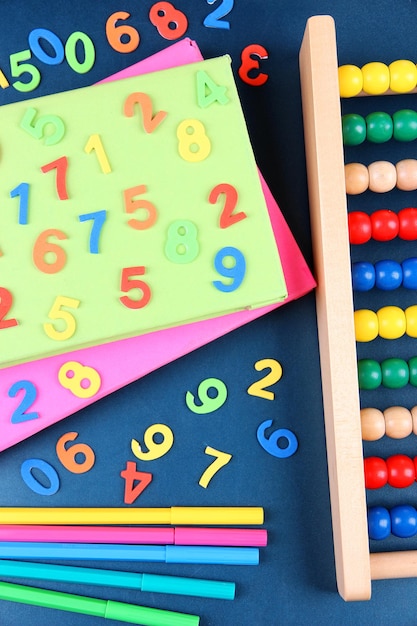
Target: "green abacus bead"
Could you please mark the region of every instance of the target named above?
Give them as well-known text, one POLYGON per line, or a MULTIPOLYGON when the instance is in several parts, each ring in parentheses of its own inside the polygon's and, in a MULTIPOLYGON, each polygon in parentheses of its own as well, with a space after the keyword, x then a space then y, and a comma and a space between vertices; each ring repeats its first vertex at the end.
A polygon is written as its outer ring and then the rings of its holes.
POLYGON ((409 109, 404 109, 398 111, 393 114, 393 135, 394 139, 404 142, 412 141, 417 139, 417 112, 409 109))
POLYGON ((357 114, 350 114, 342 115, 342 133, 344 145, 351 146, 359 145, 365 141, 366 137, 366 123, 364 118, 357 114))
POLYGON ((377 388, 381 385, 382 381, 382 372, 380 364, 376 361, 372 359, 362 359, 358 361, 358 375, 359 389, 369 390, 373 390, 377 388))
POLYGON ((408 362, 409 372, 409 381, 411 385, 416 386, 417 386, 417 356, 410 358, 408 362))
POLYGON ((398 389, 407 385, 409 381, 409 368, 407 362, 402 359, 393 357, 386 359, 381 363, 382 377, 382 384, 386 387, 392 389, 398 389))
POLYGON ((382 112, 375 112, 367 115, 365 119, 366 123, 366 136, 368 140, 373 143, 384 143, 390 140, 393 135, 393 120, 389 114, 382 112))

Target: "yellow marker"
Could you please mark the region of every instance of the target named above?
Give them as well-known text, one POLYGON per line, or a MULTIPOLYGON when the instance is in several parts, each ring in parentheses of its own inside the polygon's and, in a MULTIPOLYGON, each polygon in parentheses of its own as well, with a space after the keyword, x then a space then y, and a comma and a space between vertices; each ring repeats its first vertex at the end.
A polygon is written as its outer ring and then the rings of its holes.
POLYGON ((258 525, 264 523, 264 512, 262 507, 180 507, 154 508, 55 508, 8 507, 0 508, 0 524, 14 524, 79 525, 112 525, 140 525, 144 524, 187 525, 258 525))

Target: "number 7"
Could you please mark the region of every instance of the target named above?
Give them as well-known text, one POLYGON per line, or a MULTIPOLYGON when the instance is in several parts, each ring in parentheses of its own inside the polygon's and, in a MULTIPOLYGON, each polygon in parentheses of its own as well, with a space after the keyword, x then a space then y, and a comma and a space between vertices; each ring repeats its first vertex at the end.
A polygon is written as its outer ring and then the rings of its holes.
POLYGON ((206 488, 213 477, 221 468, 229 463, 233 455, 215 449, 209 446, 205 447, 205 453, 211 456, 216 457, 214 461, 208 466, 201 476, 199 481, 199 485, 206 488))
POLYGON ((79 221, 82 222, 89 220, 93 220, 90 236, 90 244, 89 249, 90 253, 97 254, 99 253, 99 239, 102 228, 104 223, 106 219, 106 210, 100 210, 92 213, 84 214, 79 216, 79 221))

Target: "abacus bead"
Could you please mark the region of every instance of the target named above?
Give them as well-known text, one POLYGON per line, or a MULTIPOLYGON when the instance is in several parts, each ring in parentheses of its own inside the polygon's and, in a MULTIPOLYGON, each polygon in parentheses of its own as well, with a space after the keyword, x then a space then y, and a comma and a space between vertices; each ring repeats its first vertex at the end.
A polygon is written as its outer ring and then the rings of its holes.
POLYGON ((417 386, 417 357, 411 357, 408 362, 409 374, 409 381, 411 385, 416 386, 417 386))
POLYGON ((362 91, 363 83, 363 76, 360 68, 353 65, 343 65, 338 68, 339 90, 340 97, 343 98, 353 97, 357 95, 362 91))
POLYGON ((382 260, 375 263, 375 285, 379 290, 389 291, 397 289, 402 285, 403 279, 403 274, 402 267, 398 262, 391 260, 382 260))
POLYGON ((415 508, 410 505, 397 505, 391 509, 390 513, 391 521, 391 531, 393 535, 402 538, 408 538, 414 536, 417 532, 417 512, 415 508))
POLYGON ((399 225, 399 229, 398 234, 400 238, 404 240, 411 241, 417 239, 417 209, 412 207, 408 207, 400 210, 398 214, 399 225))
POLYGON ((406 331, 406 319, 404 311, 400 308, 396 306, 384 306, 376 312, 379 329, 379 334, 382 338, 389 339, 397 339, 403 336, 406 331))
POLYGON ((360 359, 358 362, 358 376, 359 388, 366 390, 373 390, 377 388, 381 385, 382 381, 382 372, 381 365, 376 361, 372 359, 360 359))
POLYGON ((349 240, 351 244, 362 244, 367 242, 371 239, 372 233, 372 224, 370 216, 364 212, 360 211, 356 211, 348 214, 348 220, 349 240))
POLYGON ((417 338, 417 305, 412 305, 408 307, 404 310, 406 322, 406 331, 407 335, 413 338, 417 338))
POLYGON ((353 290, 357 291, 364 292, 371 290, 375 285, 375 269, 373 264, 368 262, 356 262, 352 264, 352 284, 353 290))
POLYGON ((381 457, 368 457, 364 459, 365 488, 370 489, 379 489, 386 485, 388 480, 388 468, 386 462, 381 457))
POLYGON ((399 234, 399 222, 398 215, 394 212, 388 209, 382 209, 373 212, 370 217, 371 222, 372 238, 378 241, 385 242, 394 239, 399 234))
POLYGON ((393 62, 389 65, 390 77, 390 89, 397 93, 406 93, 411 91, 416 87, 417 81, 417 70, 416 66, 412 61, 406 60, 398 60, 393 62))
POLYGON ((345 177, 346 193, 350 195, 357 195, 362 193, 368 189, 369 183, 369 175, 368 168, 364 164, 358 163, 350 163, 345 165, 345 177))
POLYGON ((404 407, 398 406, 387 407, 383 413, 385 421, 385 432, 388 437, 395 439, 401 439, 411 435, 413 428, 413 423, 411 413, 409 410, 404 407))
POLYGON ((384 143, 390 140, 393 135, 393 120, 389 114, 382 112, 374 112, 366 116, 366 137, 370 142, 377 143, 384 143))
POLYGON ((417 289, 417 258, 412 257, 407 259, 402 262, 403 277, 402 286, 408 289, 417 289))
POLYGON ((378 409, 370 407, 366 408, 360 410, 362 439, 366 441, 376 441, 384 436, 386 428, 384 414, 378 409))
POLYGON ((392 389, 398 389, 406 386, 409 381, 409 369, 406 361, 402 359, 394 357, 386 359, 381 362, 382 382, 383 386, 392 389))
POLYGON ((395 140, 407 142, 417 139, 417 112, 409 109, 404 109, 396 112, 392 115, 393 123, 393 136, 395 140))
POLYGON ((379 540, 386 539, 391 533, 391 516, 389 511, 385 507, 379 506, 375 506, 368 509, 368 532, 370 539, 379 540))
POLYGON ((408 456, 401 454, 398 454, 388 457, 386 461, 388 482, 392 487, 399 488, 405 488, 411 485, 415 482, 415 468, 413 460, 408 456))
POLYGON ((400 161, 395 165, 396 175, 397 180, 396 183, 397 188, 403 191, 413 191, 417 189, 417 159, 405 159, 400 161))
POLYGON ((363 84, 362 88, 364 92, 370 95, 380 95, 384 93, 389 89, 390 81, 390 72, 388 66, 380 62, 372 62, 365 64, 362 68, 363 84))
POLYGON ((412 419, 413 427, 413 434, 417 435, 417 406, 413 406, 410 411, 412 419))
POLYGON ((397 173, 396 166, 392 163, 388 161, 375 161, 368 166, 369 178, 369 189, 374 192, 379 193, 385 193, 391 191, 397 185, 397 173))
POLYGON ((374 340, 378 336, 379 328, 377 314, 373 311, 366 309, 363 309, 354 311, 355 338, 357 342, 368 342, 374 340))
POLYGON ((365 141, 367 135, 366 130, 366 123, 364 118, 357 114, 346 114, 342 116, 342 136, 344 145, 351 146, 359 145, 365 141))

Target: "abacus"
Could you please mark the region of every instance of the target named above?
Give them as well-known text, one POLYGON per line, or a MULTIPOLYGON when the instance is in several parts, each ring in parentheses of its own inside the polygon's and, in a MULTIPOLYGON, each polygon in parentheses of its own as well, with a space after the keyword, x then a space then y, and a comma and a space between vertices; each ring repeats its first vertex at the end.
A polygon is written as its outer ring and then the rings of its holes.
MULTIPOLYGON (((329 16, 314 16, 308 20, 300 51, 300 71, 312 236, 317 282, 316 299, 334 547, 338 591, 345 600, 365 600, 371 598, 371 580, 417 576, 417 550, 398 549, 383 552, 374 544, 390 535, 396 548, 399 540, 417 535, 417 510, 410 504, 374 506, 381 488, 404 489, 416 482, 416 461, 404 451, 383 458, 375 453, 363 458, 376 440, 382 446, 398 445, 398 440, 417 434, 417 404, 412 395, 417 385, 417 346, 412 343, 417 336, 417 309, 415 299, 417 259, 409 252, 417 236, 417 209, 408 206, 409 196, 403 194, 417 189, 417 162, 407 148, 417 137, 417 113, 410 107, 399 109, 397 97, 383 98, 388 105, 380 111, 374 99, 359 96, 382 96, 400 94, 406 99, 416 90, 417 68, 411 61, 395 61, 390 64, 370 63, 360 68, 353 65, 338 65, 334 19, 329 16), (387 305, 385 301, 397 289, 407 306, 387 305), (374 259, 362 258, 372 243, 379 247, 374 259), (361 302, 370 297, 384 306, 364 307, 361 302), (356 110, 341 115, 348 98, 356 110), (384 207, 397 197, 401 198, 394 210, 384 207), (386 156, 388 149, 400 155, 394 161, 386 156), (357 210, 360 198, 366 198, 366 209, 357 210), (383 157, 379 161, 372 158, 376 150, 383 157), (398 110, 388 113, 384 111, 396 106, 398 110), (399 347, 400 357, 391 355, 399 347), (402 259, 394 258, 401 248, 402 259), (375 401, 375 390, 382 395, 375 401), (397 402, 385 405, 393 397, 397 402)), ((402 440, 405 449, 410 443, 402 440)))

